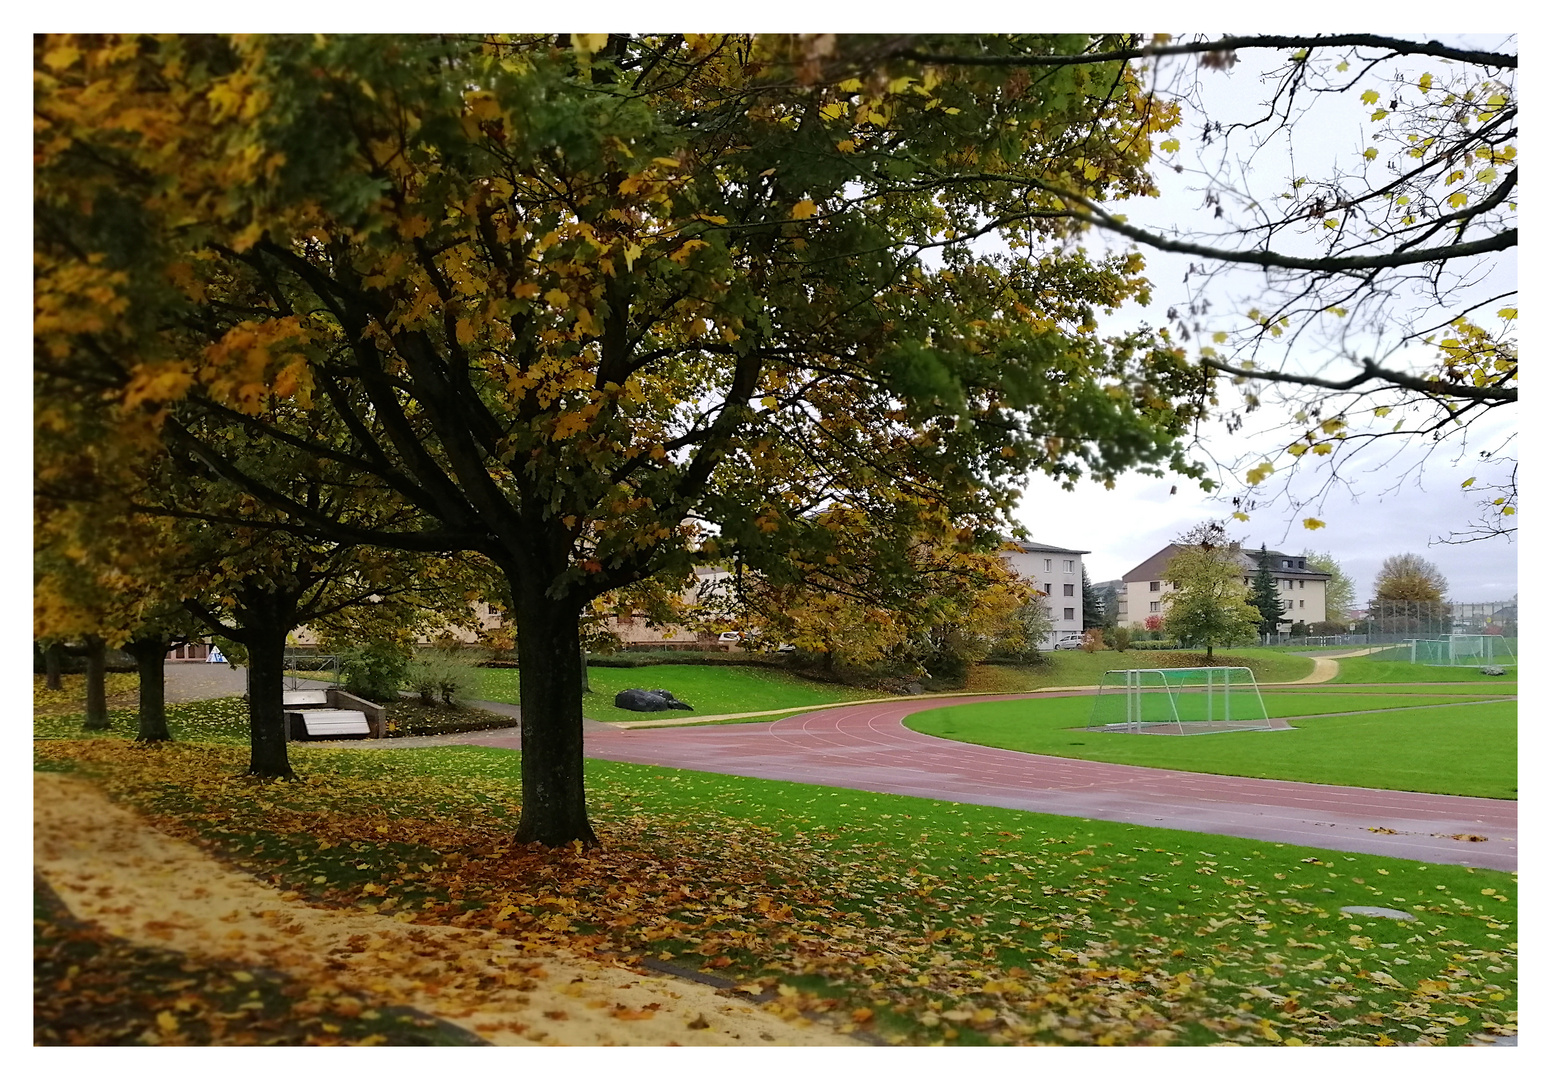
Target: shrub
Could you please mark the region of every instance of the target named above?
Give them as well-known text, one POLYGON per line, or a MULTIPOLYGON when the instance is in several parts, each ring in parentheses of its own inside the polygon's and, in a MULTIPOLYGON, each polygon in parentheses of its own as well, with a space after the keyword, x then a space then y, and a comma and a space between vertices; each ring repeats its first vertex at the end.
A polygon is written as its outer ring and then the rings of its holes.
POLYGON ((1091 654, 1100 650, 1105 645, 1103 628, 1088 628, 1083 633, 1080 647, 1086 652, 1091 654))
POLYGON ((1123 652, 1132 646, 1132 631, 1127 627, 1116 626, 1110 630, 1109 644, 1118 652, 1123 652))
POLYGON ((407 666, 405 681, 408 689, 418 694, 423 704, 432 706, 438 699, 447 706, 456 706, 460 699, 466 700, 474 685, 473 664, 451 650, 437 649, 417 655, 407 666))
POLYGON ((404 684, 406 672, 412 656, 409 644, 388 640, 380 640, 346 650, 341 654, 340 667, 344 689, 348 692, 375 702, 389 702, 397 699, 404 684))
POLYGON ((1162 616, 1158 615, 1148 615, 1145 620, 1144 624, 1146 629, 1151 632, 1156 632, 1162 629, 1164 620, 1162 616))
POLYGON ((1181 648, 1179 640, 1166 638, 1157 640, 1136 641, 1131 644, 1131 648, 1138 650, 1171 650, 1181 648))

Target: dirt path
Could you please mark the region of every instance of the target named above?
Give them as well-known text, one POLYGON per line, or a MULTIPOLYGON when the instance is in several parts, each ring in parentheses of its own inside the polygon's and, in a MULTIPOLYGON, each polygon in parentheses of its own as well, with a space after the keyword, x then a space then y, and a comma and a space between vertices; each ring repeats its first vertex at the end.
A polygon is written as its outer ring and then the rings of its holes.
POLYGON ((314 987, 334 986, 386 1004, 409 1006, 469 1030, 498 1045, 858 1045, 832 1027, 723 994, 701 984, 637 972, 567 954, 527 951, 510 939, 487 931, 409 923, 367 912, 312 907, 220 864, 193 845, 164 835, 78 778, 38 772, 34 774, 35 868, 77 917, 135 944, 175 950, 237 965, 275 969, 314 987))

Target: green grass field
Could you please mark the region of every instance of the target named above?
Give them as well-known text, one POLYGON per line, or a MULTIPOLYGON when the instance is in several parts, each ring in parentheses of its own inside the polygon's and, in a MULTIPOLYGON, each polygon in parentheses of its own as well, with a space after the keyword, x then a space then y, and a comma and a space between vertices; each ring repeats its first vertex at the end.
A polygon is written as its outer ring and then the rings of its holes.
MULTIPOLYGON (((972 669, 966 689, 979 693, 1020 693, 1052 686, 1075 686, 1098 685, 1106 671, 1133 668, 1162 668, 1202 666, 1198 654, 1173 651, 1104 650, 1090 654, 1079 650, 1048 653, 1038 665, 979 665, 972 669)), ((1314 670, 1311 658, 1288 655, 1273 649, 1247 648, 1218 652, 1213 659, 1217 666, 1250 666, 1258 683, 1293 681, 1305 677, 1314 670)))
POLYGON ((1507 692, 1513 692, 1517 681, 1517 667, 1506 667, 1502 676, 1484 676, 1477 667, 1430 667, 1413 664, 1407 661, 1377 660, 1362 656, 1340 659, 1338 676, 1332 681, 1339 683, 1480 683, 1508 687, 1507 692))
POLYGON ((1512 874, 897 796, 598 761, 586 764, 590 806, 603 847, 592 852, 515 850, 509 843, 520 791, 517 753, 469 747, 387 752, 296 746, 292 756, 305 784, 233 782, 244 756, 241 747, 143 746, 101 739, 37 743, 37 766, 93 775, 116 797, 184 823, 235 864, 319 903, 357 906, 422 919, 642 953, 769 990, 781 1001, 846 1019, 893 1043, 1453 1044, 1516 1030, 1516 879, 1512 874), (1409 923, 1342 914, 1343 905, 1394 906, 1416 915, 1409 923))
MULTIPOLYGON (((664 664, 640 668, 589 667, 588 674, 592 692, 583 696, 583 713, 587 718, 606 722, 702 716, 783 709, 799 710, 817 705, 877 697, 876 691, 812 681, 770 668, 664 664), (695 709, 656 713, 644 713, 616 708, 612 702, 617 692, 632 687, 669 690, 695 709)), ((475 668, 477 683, 473 698, 519 704, 519 674, 515 668, 475 668)))
POLYGON ((1500 798, 1517 798, 1516 702, 1502 701, 1389 711, 1394 708, 1452 700, 1447 698, 1407 698, 1381 702, 1360 695, 1263 694, 1270 716, 1301 716, 1289 731, 1246 731, 1182 737, 1085 732, 1093 705, 1092 696, 954 706, 912 714, 904 723, 913 730, 953 740, 1034 753, 1199 772, 1331 784, 1500 798), (1306 715, 1338 713, 1354 708, 1382 710, 1355 715, 1306 715))

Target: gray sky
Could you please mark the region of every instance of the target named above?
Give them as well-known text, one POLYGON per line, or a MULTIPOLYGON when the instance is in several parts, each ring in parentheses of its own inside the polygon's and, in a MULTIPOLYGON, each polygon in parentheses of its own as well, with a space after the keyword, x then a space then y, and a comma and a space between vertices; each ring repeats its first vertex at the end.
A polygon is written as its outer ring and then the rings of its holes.
MULTIPOLYGON (((1502 538, 1457 545, 1436 542, 1476 521, 1478 497, 1460 489, 1460 483, 1474 474, 1483 485, 1490 477, 1451 444, 1424 458, 1416 447, 1400 454, 1371 448, 1342 469, 1346 486, 1330 491, 1319 505, 1300 510, 1263 499, 1248 523, 1230 522, 1231 534, 1249 544, 1294 551, 1310 548, 1335 555, 1364 599, 1384 557, 1409 551, 1435 562, 1447 577, 1454 600, 1501 600, 1517 593, 1517 543, 1502 538), (1313 531, 1302 528, 1302 518, 1313 515, 1327 524, 1313 531)), ((1037 541, 1092 551, 1086 560, 1093 581, 1119 577, 1189 527, 1209 518, 1225 519, 1233 508, 1183 477, 1152 478, 1134 475, 1123 478, 1112 492, 1090 482, 1069 493, 1042 477, 1029 484, 1018 515, 1037 541)), ((1289 162, 1311 177, 1362 152, 1365 125, 1351 113, 1356 94, 1331 97, 1327 111, 1300 125, 1298 140, 1257 161, 1250 178, 1255 194, 1271 200, 1284 187, 1289 162)), ((1200 429, 1202 456, 1246 468, 1245 456, 1259 457, 1285 444, 1288 435, 1268 430, 1268 422, 1286 415, 1268 404, 1233 436, 1218 421, 1200 429)), ((1143 249, 1154 288, 1154 302, 1145 310, 1134 304, 1100 324, 1117 332, 1145 322, 1159 327, 1170 305, 1186 306, 1185 258, 1143 249)), ((1159 168, 1160 198, 1119 206, 1133 223, 1160 229, 1202 222, 1200 195, 1190 190, 1191 177, 1159 168)), ((1203 92, 1214 119, 1242 118, 1263 100, 1257 73, 1242 59, 1231 73, 1204 73, 1203 92)), ((1216 287, 1211 328, 1226 326, 1256 302, 1257 273, 1245 270, 1216 287)), ((1471 434, 1465 449, 1470 458, 1489 441, 1482 436, 1510 434, 1517 419, 1504 407, 1471 434)), ((1338 343, 1303 340, 1292 351, 1292 363, 1311 372, 1328 363, 1338 343)), ((1175 159, 1189 169, 1197 162, 1195 138, 1201 124, 1188 119, 1172 133, 1184 144, 1175 159)), ((1480 288, 1494 294, 1515 288, 1516 262, 1509 257, 1480 288)), ((1289 490, 1300 499, 1316 495, 1318 474, 1296 477, 1289 490)), ((1383 330, 1373 337, 1346 341, 1346 346, 1381 355, 1383 330)), ((1246 493, 1229 474, 1219 497, 1246 493)), ((1499 35, 1471 42, 1486 47, 1502 47, 1499 35)))

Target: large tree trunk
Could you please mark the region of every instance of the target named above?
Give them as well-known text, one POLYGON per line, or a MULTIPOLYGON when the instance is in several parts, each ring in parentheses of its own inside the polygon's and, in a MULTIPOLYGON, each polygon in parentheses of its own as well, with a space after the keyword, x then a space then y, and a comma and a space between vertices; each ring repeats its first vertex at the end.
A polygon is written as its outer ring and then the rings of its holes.
POLYGON ((135 638, 124 647, 136 660, 139 682, 139 724, 137 740, 143 742, 171 741, 172 737, 167 724, 165 708, 165 677, 164 664, 170 640, 161 636, 135 638))
POLYGON ((589 846, 598 843, 586 814, 583 771, 582 676, 578 604, 533 594, 512 581, 516 612, 518 657, 520 671, 522 812, 516 838, 519 843, 537 842, 553 847, 580 841, 589 846))
POLYGON ((85 716, 83 730, 107 730, 109 726, 105 687, 106 661, 106 647, 103 639, 94 635, 90 635, 85 638, 86 674, 85 697, 85 716))
POLYGON ((248 653, 248 689, 250 720, 250 774, 258 777, 296 779, 288 761, 283 700, 285 639, 291 628, 280 624, 249 621, 244 624, 245 636, 243 641, 248 653))
POLYGON ((45 687, 49 690, 62 690, 62 674, 64 650, 62 644, 58 642, 52 642, 44 650, 45 680, 45 687))

